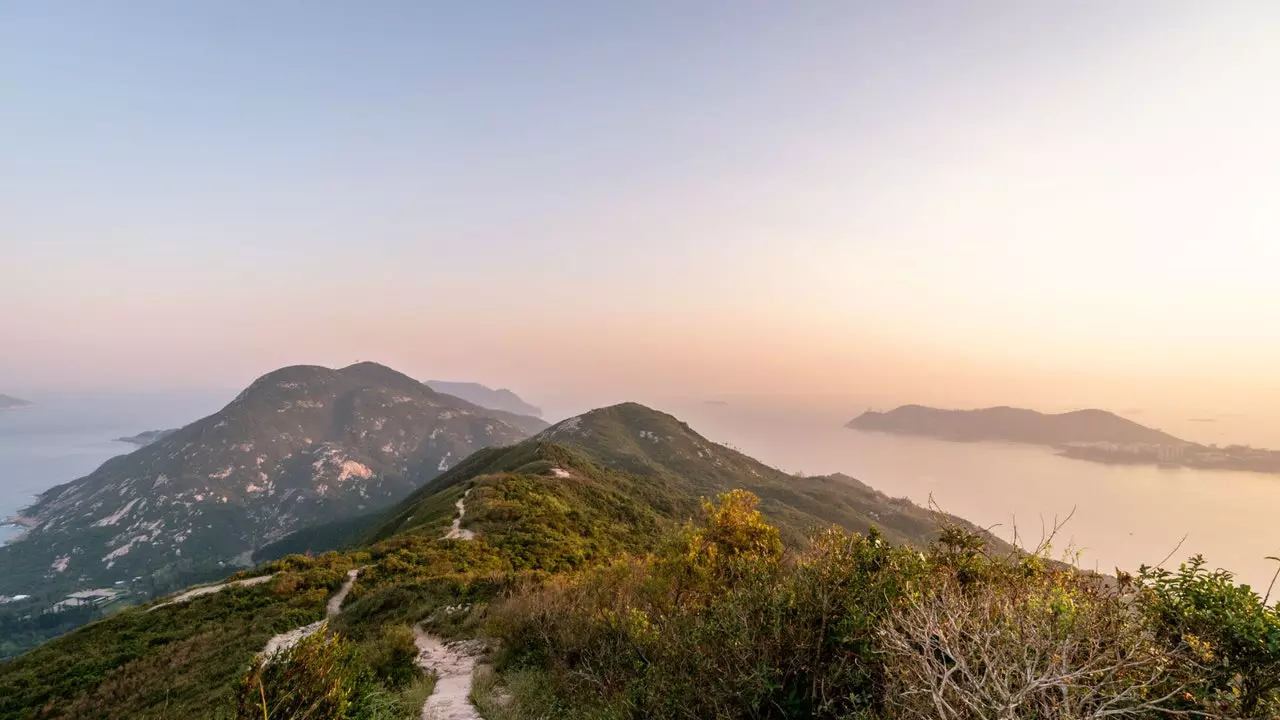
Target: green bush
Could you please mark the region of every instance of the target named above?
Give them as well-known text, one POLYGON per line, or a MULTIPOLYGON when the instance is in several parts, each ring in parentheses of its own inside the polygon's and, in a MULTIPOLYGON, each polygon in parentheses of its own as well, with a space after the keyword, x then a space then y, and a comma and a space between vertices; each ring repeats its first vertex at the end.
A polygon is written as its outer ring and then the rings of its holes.
POLYGON ((321 630, 299 641, 295 646, 268 658, 258 658, 239 684, 236 695, 236 720, 292 720, 319 719, 331 720, 363 718, 368 717, 371 701, 372 682, 358 662, 351 646, 341 636, 328 634, 326 625, 321 630))
MULTIPOLYGON (((781 563, 777 536, 760 518, 750 497, 731 493, 706 512, 703 528, 688 530, 683 542, 669 542, 664 556, 626 560, 573 578, 556 578, 537 589, 514 597, 494 612, 490 630, 503 641, 502 670, 532 669, 546 673, 546 684, 563 699, 563 706, 622 716, 678 718, 739 717, 758 718, 841 717, 879 707, 884 670, 872 649, 879 621, 924 565, 920 554, 891 547, 877 536, 851 535, 836 529, 821 535, 791 563, 781 563)), ((535 702, 516 691, 516 702, 535 702)))
POLYGON ((1168 646, 1188 648, 1190 656, 1169 671, 1172 679, 1186 686, 1181 709, 1231 717, 1280 717, 1280 612, 1247 586, 1235 585, 1232 574, 1223 570, 1209 571, 1202 556, 1196 556, 1173 572, 1157 568, 1142 567, 1139 582, 1145 593, 1142 606, 1149 624, 1168 646))
POLYGON ((382 626, 377 637, 373 642, 364 644, 361 648, 362 655, 368 666, 378 679, 395 688, 402 687, 421 676, 421 671, 413 664, 418 654, 413 631, 408 625, 388 624, 382 626))

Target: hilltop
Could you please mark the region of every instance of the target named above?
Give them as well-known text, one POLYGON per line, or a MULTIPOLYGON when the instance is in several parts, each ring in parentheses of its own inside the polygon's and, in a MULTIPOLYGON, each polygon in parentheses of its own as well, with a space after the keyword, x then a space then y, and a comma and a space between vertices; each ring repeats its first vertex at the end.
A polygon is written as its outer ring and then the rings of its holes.
POLYGON ((478 383, 429 380, 426 384, 438 392, 455 396, 482 407, 536 417, 541 417, 542 413, 541 409, 526 402, 512 391, 504 388, 495 390, 478 383))
POLYGON ((1162 431, 1145 427, 1108 411, 1092 409, 1055 414, 1047 414, 1028 409, 1001 407, 972 410, 947 410, 915 405, 906 405, 887 412, 866 412, 849 422, 847 428, 927 437, 962 442, 997 441, 1059 446, 1075 443, 1103 442, 1121 444, 1175 445, 1185 442, 1162 431))
POLYGON ((33 403, 16 397, 0 394, 0 410, 18 409, 20 408, 31 407, 33 403))
POLYGON ((105 587, 143 596, 207 577, 224 575, 237 565, 249 564, 252 551, 303 527, 385 508, 483 446, 516 442, 547 426, 539 419, 486 409, 433 390, 407 376, 375 363, 363 363, 336 370, 315 366, 292 366, 263 375, 220 411, 166 435, 125 456, 110 459, 92 474, 46 491, 21 515, 29 529, 23 540, 0 549, 0 595, 28 594, 45 596, 75 589, 105 587))

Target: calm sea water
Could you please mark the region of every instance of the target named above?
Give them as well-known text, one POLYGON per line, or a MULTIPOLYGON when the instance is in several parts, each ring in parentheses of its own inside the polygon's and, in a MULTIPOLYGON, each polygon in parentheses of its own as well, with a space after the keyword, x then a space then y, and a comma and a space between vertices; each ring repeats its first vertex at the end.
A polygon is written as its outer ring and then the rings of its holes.
POLYGON ((1053 546, 1060 552, 1079 550, 1081 565, 1107 572, 1159 563, 1172 553, 1171 566, 1193 553, 1202 553, 1212 565, 1235 571, 1238 580, 1264 592, 1278 566, 1266 556, 1280 556, 1280 475, 1099 464, 1059 457, 1048 449, 1031 446, 989 443, 954 443, 855 431, 842 428, 846 415, 789 413, 787 422, 775 410, 701 405, 684 408, 678 412, 694 429, 782 469, 817 474, 844 472, 890 495, 937 506, 1011 538, 1014 527, 1034 544, 1041 539, 1041 528, 1075 513, 1053 546))
MULTIPOLYGON (((37 494, 51 487, 86 475, 110 457, 133 451, 133 445, 116 442, 112 438, 132 435, 145 430, 179 426, 217 410, 225 399, 218 393, 155 396, 115 395, 32 397, 36 407, 0 412, 0 518, 15 514, 33 502, 37 494)), ((9 539, 22 530, 10 526, 0 526, 0 540, 9 539)))

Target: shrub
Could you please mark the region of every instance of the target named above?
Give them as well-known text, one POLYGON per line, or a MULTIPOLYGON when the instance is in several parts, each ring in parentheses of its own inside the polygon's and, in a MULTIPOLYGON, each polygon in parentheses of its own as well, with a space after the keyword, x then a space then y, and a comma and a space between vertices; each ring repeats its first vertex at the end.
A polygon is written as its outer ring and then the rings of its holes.
POLYGON ((388 624, 381 627, 376 639, 362 646, 363 658, 376 677, 392 687, 402 687, 421 676, 421 672, 414 663, 417 656, 417 650, 413 631, 409 626, 400 624, 388 624))
POLYGON ((338 635, 329 635, 325 626, 320 631, 302 640, 295 646, 270 658, 259 657, 240 682, 236 696, 236 720, 285 720, 365 718, 369 715, 371 683, 368 677, 361 669, 349 644, 338 635))
MULTIPOLYGON (((665 718, 744 717, 748 718, 839 717, 878 707, 883 670, 873 649, 876 627, 895 599, 925 567, 919 554, 891 547, 876 534, 866 537, 833 530, 818 536, 810 548, 789 565, 781 562, 777 535, 754 511, 754 496, 736 492, 707 507, 703 526, 668 544, 662 557, 624 560, 609 567, 570 578, 555 578, 539 589, 514 597, 494 612, 489 631, 502 638, 505 651, 499 662, 504 672, 524 668, 546 673, 546 683, 568 708, 593 708, 598 714, 665 718)), ((533 702, 515 687, 516 703, 533 702)))
POLYGON ((1188 649, 1185 659, 1169 672, 1188 687, 1180 707, 1209 714, 1243 718, 1280 716, 1280 611, 1267 605, 1250 587, 1235 585, 1232 574, 1223 570, 1209 571, 1202 556, 1196 556, 1173 572, 1157 568, 1142 567, 1139 582, 1144 591, 1142 606, 1148 621, 1166 646, 1188 649))
POLYGON ((973 568, 947 569, 933 577, 920 594, 899 604, 881 631, 889 681, 887 700, 893 717, 974 720, 986 718, 1068 718, 1137 717, 1171 709, 1173 699, 1182 689, 1163 683, 1163 672, 1171 660, 1143 629, 1140 617, 1131 611, 1133 593, 1112 591, 1096 579, 1070 571, 1038 570, 996 562, 981 583, 961 581, 973 568))

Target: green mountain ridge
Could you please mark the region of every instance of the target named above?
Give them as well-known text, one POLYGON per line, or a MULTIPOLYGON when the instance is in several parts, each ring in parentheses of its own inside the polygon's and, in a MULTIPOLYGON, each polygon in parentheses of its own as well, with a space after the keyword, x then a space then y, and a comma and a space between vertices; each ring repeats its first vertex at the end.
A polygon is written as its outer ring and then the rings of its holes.
POLYGON ((125 591, 145 594, 228 572, 227 568, 248 563, 249 552, 305 526, 347 518, 387 506, 483 446, 515 442, 547 426, 541 420, 482 408, 432 389, 394 370, 368 362, 337 370, 308 365, 283 368, 259 378, 221 411, 164 436, 127 455, 111 458, 90 475, 45 491, 23 514, 28 531, 22 540, 0 548, 0 596, 125 584, 125 591))
MULTIPOLYGON (((936 532, 938 517, 904 500, 893 500, 848 477, 802 478, 786 474, 700 436, 672 416, 630 403, 593 411, 562 422, 524 441, 477 450, 384 512, 309 527, 347 538, 348 552, 305 560, 296 554, 237 577, 297 568, 306 583, 337 582, 334 570, 367 563, 338 625, 357 640, 375 632, 387 613, 410 612, 424 592, 434 597, 436 580, 460 571, 492 573, 567 572, 610 561, 621 554, 649 552, 669 533, 700 514, 702 499, 741 486, 761 493, 763 509, 791 541, 803 544, 806 533, 834 522, 857 531, 880 525, 890 537, 924 545, 936 532), (476 533, 473 541, 441 541, 465 493, 467 512, 461 527, 476 533)), ((146 607, 128 609, 54 640, 0 668, 0 696, 17 681, 52 689, 23 691, 7 706, 0 700, 0 717, 36 717, 24 703, 55 701, 46 717, 69 717, 70 708, 96 710, 76 717, 161 717, 162 685, 170 688, 168 702, 174 707, 174 676, 167 670, 203 678, 202 686, 178 691, 207 701, 209 683, 225 698, 233 683, 232 668, 242 670, 268 629, 281 632, 315 619, 291 610, 274 624, 249 623, 259 613, 271 617, 301 600, 271 583, 209 595, 150 613, 146 607), (234 644, 241 664, 221 660, 220 671, 201 659, 172 655, 213 642, 229 622, 260 628, 234 644), (109 687, 147 685, 128 699, 105 697, 109 687), (70 657, 82 658, 38 682, 33 681, 70 657), (128 638, 153 637, 145 649, 135 648, 128 638), (136 659, 119 667, 119 652, 136 659), (176 626, 172 614, 187 618, 176 626)), ((182 442, 181 435, 157 444, 182 442)))
MULTIPOLYGON (((951 656, 998 668, 973 681, 994 684, 994 695, 977 695, 984 711, 1031 672, 1072 672, 1069 695, 1052 685, 1026 695, 1038 717, 1097 717, 1073 709, 1140 706, 1147 698, 1126 684, 1148 682, 1164 708, 1212 717, 1271 717, 1278 684, 1280 619, 1256 594, 1194 564, 1177 575, 1152 573, 1115 582, 1010 548, 968 523, 887 497, 849 477, 793 477, 703 437, 675 418, 632 402, 572 417, 517 443, 479 449, 383 512, 310 527, 279 542, 347 545, 341 552, 284 557, 231 577, 263 579, 184 600, 131 608, 64 635, 0 666, 0 717, 18 720, 155 720, 188 716, 232 720, 294 717, 274 711, 281 698, 315 697, 339 688, 352 702, 337 718, 409 720, 422 714, 419 633, 463 640, 491 666, 467 679, 471 697, 485 720, 707 717, 906 719, 933 716, 930 700, 912 694, 941 656, 944 681, 951 656), (338 664, 309 665, 306 657, 288 656, 285 668, 263 675, 253 659, 274 636, 315 624, 349 572, 360 570, 320 640, 338 664), (950 624, 945 632, 911 624, 934 613, 950 624), (1115 675, 1097 663, 1114 661, 1139 672, 1115 675)), ((1120 716, 1165 717, 1161 710, 1120 716)))

